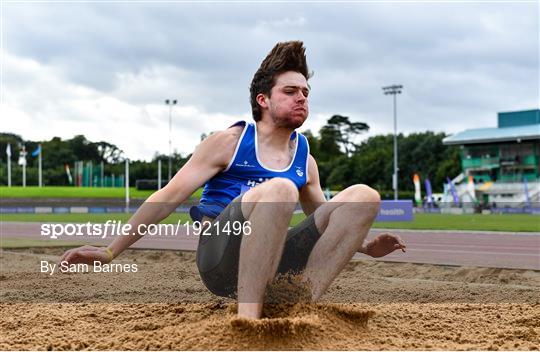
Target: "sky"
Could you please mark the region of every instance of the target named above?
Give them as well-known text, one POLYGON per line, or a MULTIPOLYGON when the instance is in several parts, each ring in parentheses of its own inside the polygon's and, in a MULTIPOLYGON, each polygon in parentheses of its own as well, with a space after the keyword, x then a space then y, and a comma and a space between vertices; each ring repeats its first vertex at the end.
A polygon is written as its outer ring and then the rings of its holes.
POLYGON ((382 91, 383 85, 400 84, 404 86, 402 94, 397 96, 398 131, 405 134, 427 131, 454 133, 471 128, 496 127, 498 112, 539 108, 539 1, 478 2, 456 1, 436 2, 400 1, 378 2, 174 2, 107 2, 35 2, 1 1, 1 132, 17 133, 27 140, 48 140, 56 136, 67 139, 82 133, 91 141, 105 141, 117 145, 129 159, 151 160, 155 153, 168 154, 169 112, 172 118, 172 149, 185 155, 192 152, 202 133, 224 129, 237 120, 250 120, 249 87, 252 77, 262 60, 278 41, 301 40, 305 43, 309 68, 314 74, 310 81, 310 116, 300 131, 308 129, 316 133, 332 115, 339 114, 368 124, 371 128, 358 141, 374 135, 393 133, 393 99, 382 91), (178 99, 178 104, 169 109, 164 99, 178 99))

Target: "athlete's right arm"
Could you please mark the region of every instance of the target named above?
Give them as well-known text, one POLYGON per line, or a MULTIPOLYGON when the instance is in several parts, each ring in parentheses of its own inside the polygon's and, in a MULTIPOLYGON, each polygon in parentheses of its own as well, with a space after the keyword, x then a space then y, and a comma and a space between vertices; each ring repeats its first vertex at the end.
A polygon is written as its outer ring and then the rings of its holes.
POLYGON ((119 236, 108 246, 109 252, 103 248, 88 246, 81 247, 66 251, 60 260, 70 263, 80 263, 93 264, 93 261, 99 261, 103 263, 108 263, 144 235, 138 232, 139 225, 143 224, 147 225, 158 223, 164 219, 201 186, 205 184, 208 180, 221 171, 226 168, 233 155, 242 130, 241 126, 236 126, 224 131, 214 133, 203 141, 196 149, 188 161, 164 188, 154 193, 145 201, 128 222, 132 230, 131 234, 127 236, 119 236))

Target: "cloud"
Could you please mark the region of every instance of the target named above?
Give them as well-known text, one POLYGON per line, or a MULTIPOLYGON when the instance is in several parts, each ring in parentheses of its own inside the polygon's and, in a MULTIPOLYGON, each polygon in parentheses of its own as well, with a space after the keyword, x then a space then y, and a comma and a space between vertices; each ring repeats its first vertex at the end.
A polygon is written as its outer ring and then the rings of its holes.
POLYGON ((6 131, 19 133, 30 139, 48 139, 55 135, 68 138, 81 133, 94 140, 107 140, 125 150, 131 158, 151 158, 156 151, 168 152, 168 112, 164 99, 178 99, 179 105, 174 108, 174 147, 185 154, 191 152, 201 133, 220 129, 239 119, 250 119, 249 84, 259 64, 277 41, 299 39, 305 41, 310 68, 316 73, 311 80, 311 115, 305 127, 316 132, 332 114, 342 114, 373 126, 368 135, 393 132, 392 101, 380 88, 397 82, 404 85, 403 95, 398 96, 398 125, 401 132, 432 130, 450 133, 470 128, 496 125, 496 112, 539 107, 538 3, 425 3, 160 3, 9 3, 4 5, 3 29, 4 103, 2 116, 10 116, 3 127, 6 131))
MULTIPOLYGON (((30 140, 42 140, 58 136, 64 139, 70 138, 77 134, 83 134, 89 139, 95 141, 106 140, 122 148, 131 159, 149 159, 155 152, 168 153, 169 122, 169 111, 164 103, 133 104, 129 102, 133 92, 129 88, 136 83, 144 85, 152 75, 144 72, 140 78, 120 76, 117 94, 108 94, 67 81, 52 68, 28 59, 23 59, 4 53, 4 67, 7 73, 4 78, 5 89, 4 96, 7 103, 2 106, 3 130, 19 134, 30 140)), ((224 114, 209 113, 194 106, 181 105, 173 108, 171 112, 173 123, 172 133, 173 149, 185 153, 191 152, 199 141, 202 133, 225 128, 237 120, 250 118, 246 115, 236 117, 224 114)))

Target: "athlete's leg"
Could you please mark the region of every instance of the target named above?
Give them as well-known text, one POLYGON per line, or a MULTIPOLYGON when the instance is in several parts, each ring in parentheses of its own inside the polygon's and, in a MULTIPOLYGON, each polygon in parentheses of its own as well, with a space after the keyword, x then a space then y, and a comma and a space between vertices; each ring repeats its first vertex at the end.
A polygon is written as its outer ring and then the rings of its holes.
POLYGON ((319 299, 356 252, 360 249, 371 226, 378 213, 380 205, 380 196, 376 191, 365 185, 354 185, 341 192, 330 201, 318 208, 315 213, 315 224, 321 236, 315 245, 309 257, 304 274, 304 280, 308 281, 312 288, 312 295, 314 300, 319 299))
POLYGON ((243 236, 240 251, 238 281, 238 316, 252 318, 260 318, 266 286, 275 276, 283 248, 289 224, 296 204, 298 200, 298 192, 296 186, 289 180, 281 178, 274 178, 246 192, 242 198, 242 212, 245 218, 249 222, 253 232, 247 236, 243 236))

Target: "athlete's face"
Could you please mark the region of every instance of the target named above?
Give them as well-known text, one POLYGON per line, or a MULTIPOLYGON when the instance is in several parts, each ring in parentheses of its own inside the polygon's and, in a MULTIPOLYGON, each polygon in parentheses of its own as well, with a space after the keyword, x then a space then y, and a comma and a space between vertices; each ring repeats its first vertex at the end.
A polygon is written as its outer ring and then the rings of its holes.
POLYGON ((301 126, 307 118, 309 113, 308 100, 309 88, 305 77, 300 73, 291 71, 287 71, 279 75, 269 97, 264 96, 270 117, 275 124, 280 127, 295 129, 301 126))

